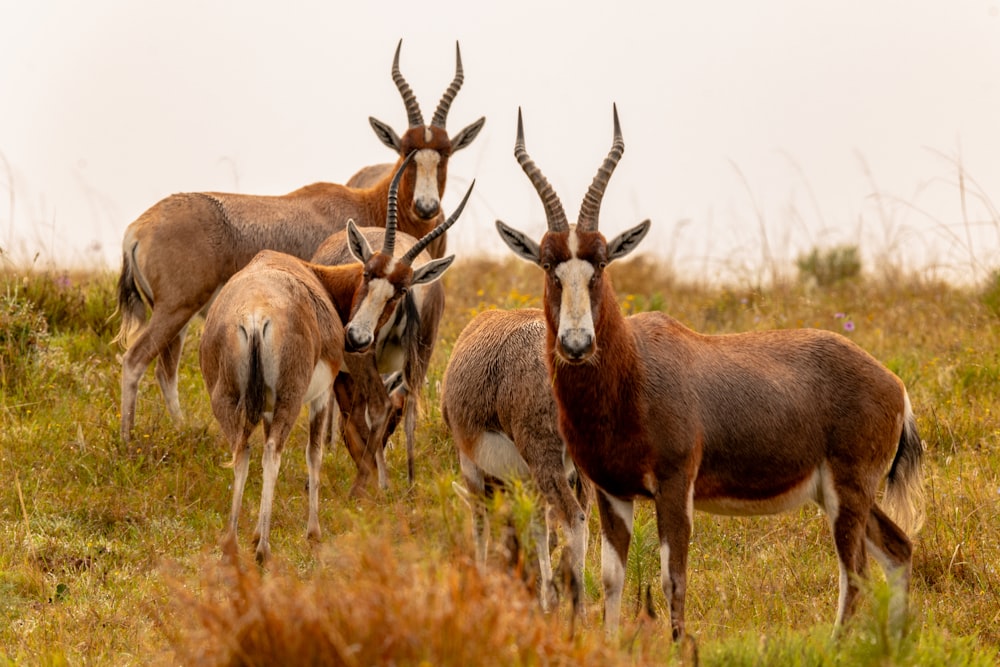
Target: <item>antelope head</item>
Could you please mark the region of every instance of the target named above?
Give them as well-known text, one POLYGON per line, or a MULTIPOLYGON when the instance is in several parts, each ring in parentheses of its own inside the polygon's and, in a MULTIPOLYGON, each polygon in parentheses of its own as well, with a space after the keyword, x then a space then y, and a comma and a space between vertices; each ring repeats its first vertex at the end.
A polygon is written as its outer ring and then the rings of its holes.
POLYGON ((389 191, 386 230, 382 249, 378 252, 373 251, 367 240, 351 219, 348 223, 348 244, 351 252, 363 265, 363 280, 355 293, 349 321, 345 327, 345 349, 349 352, 364 352, 374 343, 376 334, 386 323, 410 288, 414 286, 430 283, 440 278, 454 260, 454 255, 430 261, 414 269, 412 263, 425 248, 458 220, 474 187, 475 180, 452 215, 425 235, 402 256, 394 258, 398 205, 398 189, 401 176, 414 158, 414 153, 409 153, 394 176, 389 191))
POLYGON ((598 228, 600 205, 609 180, 624 151, 624 144, 615 106, 614 111, 614 138, 612 147, 585 195, 576 224, 569 224, 558 196, 526 151, 521 113, 519 109, 515 156, 534 186, 544 205, 548 228, 539 243, 498 220, 496 225, 502 239, 517 255, 541 267, 546 275, 543 300, 549 331, 555 334, 555 351, 560 359, 571 364, 590 361, 597 351, 596 332, 600 326, 600 313, 609 305, 617 309, 615 294, 604 272, 610 263, 630 253, 646 235, 651 223, 647 220, 621 234, 608 242, 598 228))
MULTIPOLYGON (((466 127, 453 137, 449 138, 446 128, 447 116, 451 105, 464 80, 464 75, 459 47, 456 41, 456 72, 453 80, 443 95, 435 111, 430 125, 425 125, 421 109, 411 89, 399 70, 399 60, 402 39, 395 52, 392 69, 392 77, 402 97, 408 116, 408 130, 400 137, 388 124, 369 116, 369 122, 382 143, 403 157, 414 153, 413 213, 422 220, 430 220, 439 213, 447 176, 447 163, 451 154, 469 145, 477 136, 485 122, 484 116, 466 127)), ((404 200, 409 199, 409 193, 404 193, 404 200)))

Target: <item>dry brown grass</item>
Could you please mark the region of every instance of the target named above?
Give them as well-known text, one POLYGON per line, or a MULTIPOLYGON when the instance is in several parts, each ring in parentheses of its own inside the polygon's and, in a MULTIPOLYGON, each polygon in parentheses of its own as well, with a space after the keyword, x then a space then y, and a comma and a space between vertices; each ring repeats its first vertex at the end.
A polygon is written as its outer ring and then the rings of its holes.
POLYGON ((158 619, 175 652, 163 662, 205 666, 300 665, 360 667, 366 665, 623 665, 621 654, 593 636, 573 639, 561 617, 543 617, 535 599, 518 579, 499 568, 481 572, 466 558, 429 563, 416 553, 400 555, 385 537, 340 539, 336 548, 324 551, 310 575, 302 576, 285 563, 277 562, 264 574, 238 554, 235 544, 224 545, 222 560, 208 560, 198 592, 189 590, 184 578, 176 578, 171 586, 174 595, 170 609, 158 619))

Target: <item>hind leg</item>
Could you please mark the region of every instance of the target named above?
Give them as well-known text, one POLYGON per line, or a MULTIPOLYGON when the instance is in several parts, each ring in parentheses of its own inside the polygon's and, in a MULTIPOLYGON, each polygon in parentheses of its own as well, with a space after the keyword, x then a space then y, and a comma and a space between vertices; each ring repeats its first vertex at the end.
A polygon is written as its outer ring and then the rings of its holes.
POLYGON ((476 564, 482 569, 486 566, 489 537, 489 529, 486 512, 486 504, 487 492, 485 476, 481 468, 470 458, 460 450, 459 455, 460 468, 465 487, 464 493, 456 485, 456 489, 469 505, 473 513, 473 533, 475 546, 476 564))
POLYGON ((889 584, 892 588, 892 596, 890 600, 889 617, 891 627, 901 628, 905 618, 912 566, 912 543, 903 531, 877 506, 873 506, 869 514, 865 532, 865 543, 884 571, 889 584))
POLYGON ((162 351, 167 341, 171 341, 183 330, 194 313, 188 310, 167 312, 167 307, 154 310, 148 323, 132 345, 125 353, 122 360, 121 407, 121 436, 123 441, 129 442, 134 425, 139 383, 149 365, 162 351))
POLYGON ((179 425, 183 422, 183 413, 180 406, 178 388, 178 376, 182 350, 188 324, 185 324, 181 329, 160 352, 155 370, 155 374, 168 410, 175 423, 179 425))
POLYGON ((828 507, 840 572, 840 585, 837 616, 835 622, 835 627, 840 628, 855 610, 859 589, 857 580, 865 574, 866 564, 865 533, 872 502, 865 494, 849 489, 837 488, 836 493, 839 501, 834 508, 828 507))
POLYGON ((329 395, 325 394, 310 405, 309 413, 309 437, 306 454, 308 473, 308 502, 307 539, 314 541, 319 541, 321 533, 318 517, 320 476, 326 428, 328 420, 327 413, 330 404, 329 395))

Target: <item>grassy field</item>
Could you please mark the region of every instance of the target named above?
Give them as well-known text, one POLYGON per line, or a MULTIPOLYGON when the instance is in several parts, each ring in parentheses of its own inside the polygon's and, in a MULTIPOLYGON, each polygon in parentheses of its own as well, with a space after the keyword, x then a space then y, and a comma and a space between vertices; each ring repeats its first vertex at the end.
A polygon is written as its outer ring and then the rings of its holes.
POLYGON ((180 427, 170 421, 150 372, 140 390, 136 443, 128 449, 119 440, 119 378, 112 276, 5 272, 0 293, 0 665, 224 664, 633 665, 672 663, 713 665, 995 665, 1000 657, 1000 321, 989 294, 891 274, 817 285, 795 280, 769 288, 707 287, 679 282, 653 262, 638 258, 611 269, 625 312, 659 309, 706 333, 806 326, 842 331, 872 353, 906 381, 927 449, 924 466, 928 520, 915 542, 911 619, 902 637, 886 632, 887 591, 877 565, 858 615, 840 640, 830 639, 839 577, 828 526, 815 506, 777 517, 733 518, 697 514, 689 563, 687 622, 692 639, 676 647, 669 639, 651 506, 639 503, 619 638, 605 640, 602 627, 597 513, 593 513, 587 566, 585 616, 571 636, 566 606, 546 617, 500 552, 500 528, 509 521, 522 530, 536 498, 524 487, 495 502, 491 568, 481 574, 474 568, 470 513, 451 487, 458 478, 457 458, 438 408, 439 383, 453 342, 466 322, 480 309, 539 306, 540 272, 521 261, 459 260, 445 277, 448 303, 418 425, 416 485, 407 489, 403 447, 388 452, 392 488, 357 503, 346 498, 355 470, 341 444, 326 452, 321 493, 322 544, 306 542, 305 421, 302 417, 287 447, 276 493, 272 542, 275 560, 264 574, 252 565, 250 538, 260 493, 259 457, 253 459, 236 550, 219 545, 230 501, 229 452, 212 417, 197 365, 198 322, 192 326, 182 363, 181 398, 187 421, 180 427))

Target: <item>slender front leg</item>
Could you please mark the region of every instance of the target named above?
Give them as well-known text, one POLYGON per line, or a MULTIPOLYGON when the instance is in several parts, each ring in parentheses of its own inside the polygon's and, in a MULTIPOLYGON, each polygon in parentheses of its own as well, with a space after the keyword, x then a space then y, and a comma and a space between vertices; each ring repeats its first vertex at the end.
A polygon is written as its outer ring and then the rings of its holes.
POLYGON ((600 489, 597 494, 597 502, 600 518, 602 537, 601 564, 603 585, 605 597, 605 631, 608 636, 615 636, 619 630, 621 601, 624 582, 627 557, 633 529, 633 502, 612 497, 600 489))

